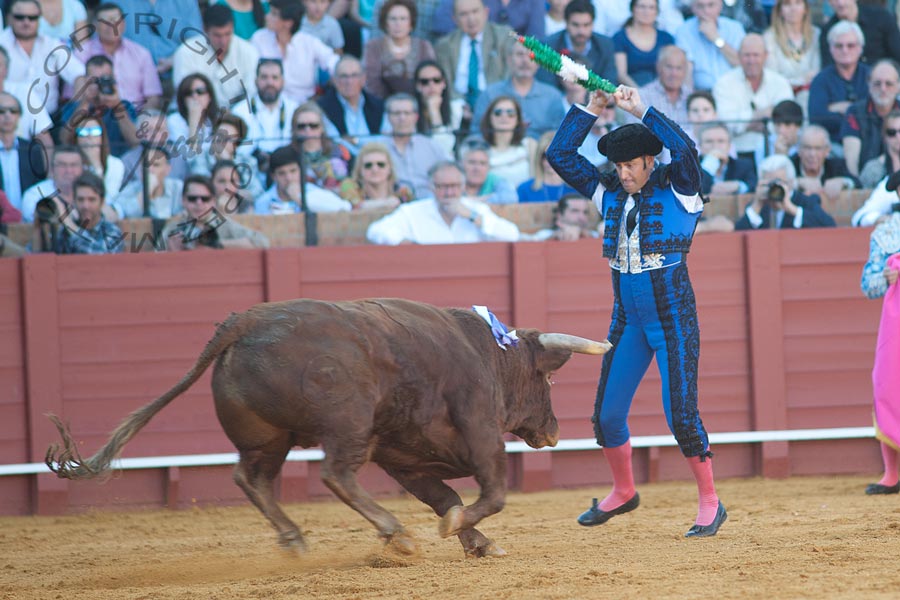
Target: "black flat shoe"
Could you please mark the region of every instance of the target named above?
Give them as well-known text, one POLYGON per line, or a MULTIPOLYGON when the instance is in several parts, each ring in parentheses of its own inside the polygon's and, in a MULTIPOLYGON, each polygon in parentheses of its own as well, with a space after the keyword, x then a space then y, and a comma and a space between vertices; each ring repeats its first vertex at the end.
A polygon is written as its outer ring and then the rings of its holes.
POLYGON ((618 507, 609 511, 599 510, 597 498, 593 498, 591 507, 579 516, 577 520, 580 525, 585 526, 596 526, 604 523, 614 516, 626 513, 632 511, 638 507, 640 502, 639 494, 635 492, 634 496, 626 502, 618 507))
POLYGON ((718 506, 716 515, 711 524, 703 526, 694 524, 684 536, 688 538, 699 537, 707 537, 716 535, 717 532, 720 527, 727 519, 727 513, 724 507, 720 500, 718 506))
POLYGON ((896 494, 900 493, 900 481, 898 483, 892 486, 886 486, 881 484, 875 483, 870 484, 866 487, 865 492, 866 495, 879 495, 896 494))

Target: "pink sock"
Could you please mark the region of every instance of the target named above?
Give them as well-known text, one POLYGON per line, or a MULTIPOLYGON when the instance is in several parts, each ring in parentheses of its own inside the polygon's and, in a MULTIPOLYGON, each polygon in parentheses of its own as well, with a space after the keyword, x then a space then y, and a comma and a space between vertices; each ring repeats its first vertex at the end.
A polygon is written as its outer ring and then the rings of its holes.
POLYGON ((881 442, 881 450, 885 471, 883 477, 878 483, 889 487, 898 484, 898 451, 886 443, 881 442))
POLYGON ((717 512, 719 500, 715 489, 711 459, 707 456, 702 462, 700 457, 688 457, 688 463, 697 483, 699 502, 697 518, 695 524, 703 526, 711 524, 715 518, 717 512))
POLYGON ((624 444, 614 448, 604 447, 603 452, 611 469, 613 477, 613 488, 609 495, 599 503, 599 508, 604 511, 608 511, 617 508, 632 498, 635 492, 631 458, 632 452, 630 440, 624 444))

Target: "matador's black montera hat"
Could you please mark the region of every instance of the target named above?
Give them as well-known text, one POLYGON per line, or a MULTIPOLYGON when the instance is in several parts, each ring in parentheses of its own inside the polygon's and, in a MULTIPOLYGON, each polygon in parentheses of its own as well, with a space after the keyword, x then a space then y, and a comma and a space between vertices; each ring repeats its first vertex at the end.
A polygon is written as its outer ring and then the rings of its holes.
POLYGON ((663 147, 662 143, 644 124, 632 123, 617 128, 603 136, 598 142, 597 147, 600 153, 606 156, 611 163, 627 162, 638 157, 648 155, 655 156, 661 152, 663 147))

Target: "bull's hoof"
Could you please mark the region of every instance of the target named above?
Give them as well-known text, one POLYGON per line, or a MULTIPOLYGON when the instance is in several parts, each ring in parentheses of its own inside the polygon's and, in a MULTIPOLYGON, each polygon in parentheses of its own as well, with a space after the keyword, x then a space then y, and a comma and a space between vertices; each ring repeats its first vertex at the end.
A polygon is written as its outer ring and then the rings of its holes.
POLYGON ((300 533, 295 531, 279 534, 279 545, 286 550, 297 552, 306 552, 308 549, 306 542, 300 533))
POLYGON ((403 555, 413 555, 418 554, 419 550, 418 545, 412 536, 404 532, 402 532, 385 537, 385 548, 403 555))
POLYGON ((503 549, 492 542, 490 544, 483 546, 473 548, 465 550, 466 558, 500 557, 506 556, 507 552, 503 549))
POLYGON ((439 522, 439 535, 444 538, 448 537, 452 535, 456 535, 462 530, 465 516, 463 507, 459 505, 455 505, 449 509, 439 522))

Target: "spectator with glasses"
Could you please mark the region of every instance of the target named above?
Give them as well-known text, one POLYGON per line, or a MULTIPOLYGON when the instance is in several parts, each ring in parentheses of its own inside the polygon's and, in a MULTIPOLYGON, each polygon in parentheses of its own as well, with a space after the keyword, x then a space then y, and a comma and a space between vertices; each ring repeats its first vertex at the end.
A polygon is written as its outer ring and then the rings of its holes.
POLYGON ((328 190, 336 192, 340 187, 341 181, 348 176, 352 158, 348 149, 342 145, 333 141, 326 135, 324 114, 319 106, 314 102, 306 102, 293 112, 293 140, 290 146, 302 157, 306 181, 328 190))
POLYGON ((526 128, 518 102, 510 96, 499 96, 490 103, 480 122, 480 129, 483 137, 490 147, 490 161, 492 173, 507 180, 515 188, 532 177, 531 166, 536 150, 537 142, 533 139, 525 136, 526 128))
MULTIPOLYGON (((895 17, 885 8, 878 3, 869 3, 861 4, 856 0, 828 0, 834 12, 830 20, 823 26, 823 37, 827 37, 832 27, 841 21, 845 21, 857 24, 866 36, 866 42, 863 51, 863 61, 872 66, 880 59, 889 58, 900 59, 900 34, 895 17)), ((824 64, 831 64, 831 57, 823 43, 821 53, 824 64)))
POLYGON ((468 131, 471 121, 471 111, 464 99, 452 97, 445 72, 435 60, 427 60, 419 63, 414 74, 415 88, 415 97, 420 108, 420 114, 417 126, 419 133, 429 136, 442 147, 448 156, 452 155, 458 139, 462 138, 468 131))
POLYGON ((352 204, 331 192, 311 183, 302 182, 300 163, 297 152, 292 148, 287 146, 278 149, 271 154, 269 165, 269 174, 274 183, 265 193, 256 199, 254 209, 257 214, 291 214, 303 211, 303 185, 306 191, 305 198, 308 210, 312 212, 327 212, 348 211, 352 209, 352 204))
POLYGON ((810 85, 808 114, 810 122, 828 129, 833 152, 838 156, 843 156, 843 148, 840 136, 840 131, 844 115, 851 104, 866 97, 868 92, 867 85, 870 67, 860 61, 865 43, 865 37, 858 24, 847 21, 840 21, 829 30, 826 37, 830 54, 834 63, 824 67, 813 79, 810 85))
MULTIPOLYGON (((102 120, 88 115, 83 115, 70 123, 75 133, 75 143, 82 151, 86 158, 85 170, 95 174, 103 179, 106 192, 112 196, 116 195, 122 187, 125 174, 125 168, 122 160, 111 154, 109 140, 102 120)), ((107 218, 115 218, 113 213, 107 212, 107 218)))
POLYGON ((9 201, 15 209, 21 210, 24 191, 46 177, 48 168, 44 148, 38 143, 32 143, 18 135, 22 107, 17 98, 6 92, 0 92, 0 189, 4 190, 9 201))
POLYGON ((316 101, 328 119, 326 126, 326 134, 332 138, 342 137, 352 152, 356 152, 361 144, 366 143, 368 136, 376 135, 380 132, 384 111, 384 101, 365 90, 366 79, 361 62, 353 56, 344 55, 334 69, 334 77, 332 83, 316 101))
POLYGON ((884 119, 881 131, 882 136, 883 152, 878 156, 871 159, 865 163, 860 173, 859 178, 862 187, 866 189, 873 189, 879 186, 886 177, 900 169, 900 111, 894 109, 884 119))
POLYGON ((868 97, 859 100, 851 105, 847 111, 840 131, 846 164, 849 172, 857 176, 864 164, 882 153, 882 122, 884 117, 892 111, 900 109, 897 97, 900 92, 900 67, 891 59, 881 59, 873 65, 868 77, 868 97))
POLYGON ((168 137, 178 153, 184 153, 185 158, 189 160, 196 154, 208 148, 208 141, 211 137, 213 126, 220 116, 221 111, 211 83, 206 76, 196 73, 184 78, 178 86, 176 97, 177 111, 167 116, 168 137))
POLYGON ((403 182, 398 181, 395 169, 388 150, 383 144, 373 142, 364 145, 357 156, 351 176, 341 181, 340 196, 352 203, 354 209, 366 210, 379 209, 394 209, 402 203, 409 202, 414 198, 412 189, 403 182))
POLYGON ((165 225, 160 235, 162 242, 169 251, 179 251, 201 249, 251 248, 267 248, 270 242, 263 234, 236 223, 216 207, 216 198, 212 182, 207 177, 200 175, 191 175, 185 180, 182 198, 184 215, 175 217, 165 225))
POLYGON ((433 165, 448 158, 443 148, 433 140, 417 132, 417 124, 420 110, 414 97, 404 93, 399 93, 387 98, 386 107, 391 133, 381 140, 390 152, 400 180, 409 183, 413 188, 416 198, 428 197, 430 190, 428 172, 433 165))
POLYGON ((369 225, 366 236, 371 243, 385 245, 471 243, 485 241, 518 241, 520 233, 516 225, 495 215, 487 204, 464 197, 465 176, 461 167, 454 162, 441 161, 433 165, 429 173, 433 196, 401 205, 391 213, 369 225))
POLYGON ((419 61, 435 58, 434 50, 429 41, 411 35, 417 16, 416 4, 411 0, 387 0, 381 8, 378 18, 378 26, 386 35, 369 40, 366 44, 363 56, 365 65, 366 81, 366 89, 375 96, 385 98, 397 92, 413 93, 415 89, 412 75, 419 61))

